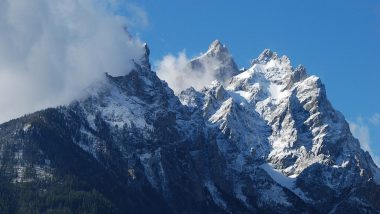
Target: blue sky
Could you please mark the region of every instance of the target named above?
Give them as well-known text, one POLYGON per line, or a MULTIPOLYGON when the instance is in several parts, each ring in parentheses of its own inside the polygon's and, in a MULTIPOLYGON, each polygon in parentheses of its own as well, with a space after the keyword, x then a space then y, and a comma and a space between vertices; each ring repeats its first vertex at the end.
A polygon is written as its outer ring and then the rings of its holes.
POLYGON ((302 64, 306 66, 309 74, 314 74, 321 77, 327 89, 328 96, 334 107, 343 113, 349 121, 356 125, 356 135, 363 139, 364 143, 368 144, 373 154, 380 156, 380 119, 376 120, 376 114, 380 112, 380 70, 378 65, 380 61, 380 1, 363 0, 359 1, 348 0, 292 1, 207 1, 195 0, 189 1, 147 0, 131 1, 142 8, 148 16, 149 24, 142 28, 133 30, 138 33, 140 38, 148 43, 151 49, 151 57, 153 62, 159 60, 168 53, 175 54, 184 50, 190 56, 194 56, 207 49, 209 43, 215 39, 219 39, 226 44, 240 67, 247 67, 251 59, 256 57, 264 48, 269 48, 281 54, 285 54, 291 58, 293 65, 302 64))

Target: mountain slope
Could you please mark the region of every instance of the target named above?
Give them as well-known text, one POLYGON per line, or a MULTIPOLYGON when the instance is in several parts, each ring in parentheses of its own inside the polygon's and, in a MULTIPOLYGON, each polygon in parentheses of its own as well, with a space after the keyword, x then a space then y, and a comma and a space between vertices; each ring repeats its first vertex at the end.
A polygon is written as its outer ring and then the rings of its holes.
MULTIPOLYGON (((225 156, 231 156, 231 167, 240 171, 249 168, 252 158, 266 163, 261 166, 271 175, 275 175, 274 180, 285 175, 278 183, 292 191, 306 202, 311 202, 315 205, 324 205, 319 208, 323 212, 341 208, 331 205, 341 200, 342 193, 355 186, 366 186, 368 181, 376 185, 373 181, 379 170, 368 154, 361 150, 359 143, 350 132, 349 127, 342 114, 333 109, 327 98, 325 89, 319 78, 314 76, 307 76, 305 68, 301 65, 294 69, 290 64, 289 59, 285 56, 280 57, 269 50, 265 50, 257 59, 252 61, 252 67, 233 77, 225 87, 218 82, 214 82, 203 90, 203 96, 189 93, 190 89, 181 94, 182 104, 190 106, 187 100, 195 100, 190 97, 203 97, 204 102, 199 102, 198 107, 203 109, 202 114, 210 125, 215 125, 230 141, 218 144, 225 156), (237 147, 238 156, 232 155, 228 149, 232 144, 237 147), (320 198, 325 191, 327 197, 320 198)), ((350 195, 340 203, 355 203, 355 209, 366 209, 377 200, 379 196, 365 199, 350 195)), ((377 208, 369 208, 371 212, 377 208)))
POLYGON ((216 40, 205 54, 191 61, 194 67, 204 64, 204 60, 224 62, 218 67, 219 81, 214 81, 200 91, 190 88, 176 96, 166 83, 158 78, 149 63, 149 50, 147 46, 145 55, 136 62, 134 70, 125 76, 115 77, 108 75, 87 89, 85 95, 69 105, 43 110, 0 125, 0 210, 5 213, 45 212, 64 211, 94 213, 255 213, 341 213, 349 211, 356 213, 380 213, 380 172, 368 153, 360 149, 359 143, 351 134, 342 114, 333 109, 327 98, 325 88, 318 77, 308 76, 303 65, 293 69, 287 56, 281 57, 267 49, 253 62, 250 69, 239 71, 231 56, 223 55, 225 46, 216 40))

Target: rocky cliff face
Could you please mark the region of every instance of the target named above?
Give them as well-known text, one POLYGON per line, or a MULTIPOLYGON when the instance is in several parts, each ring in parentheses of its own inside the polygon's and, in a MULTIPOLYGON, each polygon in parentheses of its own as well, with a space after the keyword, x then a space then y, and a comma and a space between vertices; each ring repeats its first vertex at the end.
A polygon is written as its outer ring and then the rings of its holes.
POLYGON ((318 77, 308 75, 303 65, 293 68, 286 56, 279 57, 276 53, 266 50, 254 61, 249 69, 240 72, 223 44, 216 40, 205 54, 191 61, 192 65, 200 69, 210 61, 221 61, 218 79, 199 91, 190 88, 176 96, 164 81, 160 80, 151 69, 148 58, 150 50, 137 62, 133 71, 126 76, 114 77, 109 75, 86 90, 86 95, 66 106, 44 110, 0 125, 0 209, 4 212, 23 212, 31 210, 38 212, 65 210, 74 212, 111 213, 275 213, 380 213, 380 171, 373 162, 369 154, 360 149, 359 142, 353 137, 342 114, 335 110, 328 101, 324 86, 318 77))
POLYGON ((217 80, 223 83, 230 80, 232 76, 236 75, 240 72, 236 64, 228 50, 225 45, 221 44, 219 40, 215 40, 215 41, 211 43, 206 53, 205 53, 200 56, 195 58, 190 61, 190 66, 193 72, 198 72, 202 73, 205 72, 209 72, 213 74, 217 80))

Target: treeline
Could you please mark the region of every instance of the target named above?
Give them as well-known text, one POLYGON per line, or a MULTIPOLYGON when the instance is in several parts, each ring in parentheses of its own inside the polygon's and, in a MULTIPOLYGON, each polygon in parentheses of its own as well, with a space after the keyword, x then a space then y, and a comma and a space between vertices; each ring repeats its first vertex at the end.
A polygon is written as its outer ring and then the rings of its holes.
POLYGON ((3 179, 0 182, 0 213, 82 213, 118 213, 118 212, 114 205, 95 189, 91 189, 72 178, 66 178, 63 180, 48 184, 36 182, 26 183, 12 183, 8 182, 3 179))

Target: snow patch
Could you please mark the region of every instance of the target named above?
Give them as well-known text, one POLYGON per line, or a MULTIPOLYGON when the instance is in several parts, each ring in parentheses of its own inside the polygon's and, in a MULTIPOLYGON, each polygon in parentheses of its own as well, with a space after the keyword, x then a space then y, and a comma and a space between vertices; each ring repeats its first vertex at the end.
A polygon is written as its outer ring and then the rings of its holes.
POLYGON ((235 76, 236 79, 247 79, 251 77, 252 73, 253 73, 251 69, 249 70, 248 70, 239 74, 240 75, 235 76))
POLYGON ((336 168, 345 168, 349 163, 349 161, 348 160, 344 161, 341 165, 334 165, 331 167, 336 168))
POLYGON ((264 169, 273 180, 283 187, 287 188, 301 198, 302 200, 307 201, 313 201, 307 197, 301 189, 295 187, 297 186, 295 184, 296 180, 296 176, 288 177, 284 175, 278 170, 274 169, 270 164, 266 163, 259 166, 263 169, 264 169))
POLYGON ((83 101, 87 99, 92 102, 91 107, 86 106, 88 105, 81 104, 87 116, 87 120, 89 125, 92 129, 96 130, 96 125, 95 123, 96 115, 100 114, 103 119, 112 127, 121 129, 125 126, 133 126, 140 129, 144 129, 153 130, 153 126, 145 121, 146 108, 146 104, 136 97, 127 95, 119 88, 112 83, 108 81, 100 82, 98 88, 88 88, 86 91, 88 95, 83 97, 83 101))
POLYGON ((238 103, 242 103, 241 104, 247 103, 248 100, 249 102, 251 95, 252 97, 252 93, 245 91, 239 90, 241 91, 228 91, 230 96, 238 103))
POLYGON ((260 165, 260 167, 265 170, 272 179, 282 186, 287 188, 291 190, 292 189, 295 187, 294 183, 296 179, 297 178, 291 178, 284 175, 279 171, 273 168, 270 164, 267 163, 260 165))
POLYGON ((209 118, 209 121, 212 123, 217 123, 222 120, 225 120, 227 116, 230 111, 231 107, 233 104, 233 100, 234 99, 230 98, 224 102, 223 103, 221 107, 209 118))
POLYGON ((24 132, 28 132, 31 128, 33 126, 29 123, 28 123, 24 125, 23 130, 24 132))
POLYGON ((277 101, 279 101, 287 97, 290 94, 286 91, 283 91, 283 85, 279 85, 272 83, 270 83, 268 89, 271 95, 271 98, 277 101))
POLYGON ((111 96, 107 98, 107 106, 100 111, 105 119, 111 126, 116 127, 122 128, 126 124, 129 126, 133 125, 141 129, 147 128, 150 130, 154 129, 152 126, 147 124, 145 120, 145 113, 143 109, 142 104, 140 104, 140 100, 135 99, 132 97, 128 97, 123 94, 118 90, 115 89, 111 91, 111 96))

